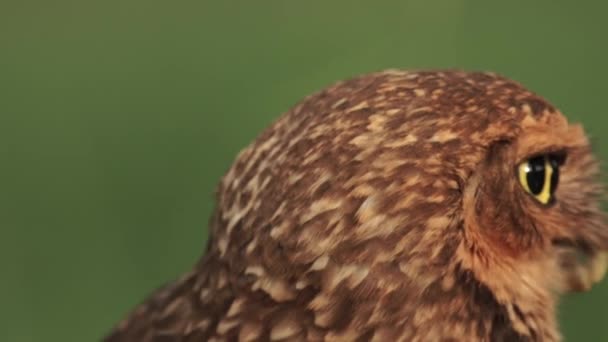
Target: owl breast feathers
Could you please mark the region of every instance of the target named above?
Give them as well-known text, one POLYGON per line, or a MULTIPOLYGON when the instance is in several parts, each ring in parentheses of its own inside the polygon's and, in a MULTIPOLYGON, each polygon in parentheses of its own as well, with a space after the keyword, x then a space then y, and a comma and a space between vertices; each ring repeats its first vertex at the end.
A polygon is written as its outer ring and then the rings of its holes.
POLYGON ((390 70, 343 81, 307 98, 285 114, 242 151, 219 185, 216 209, 210 223, 210 238, 207 250, 191 272, 154 293, 115 328, 105 341, 559 341, 555 310, 559 293, 586 290, 604 276, 608 235, 598 204, 603 190, 597 181, 598 167, 581 126, 569 124, 564 116, 545 100, 512 81, 495 74, 452 71, 426 71, 414 72, 390 70))

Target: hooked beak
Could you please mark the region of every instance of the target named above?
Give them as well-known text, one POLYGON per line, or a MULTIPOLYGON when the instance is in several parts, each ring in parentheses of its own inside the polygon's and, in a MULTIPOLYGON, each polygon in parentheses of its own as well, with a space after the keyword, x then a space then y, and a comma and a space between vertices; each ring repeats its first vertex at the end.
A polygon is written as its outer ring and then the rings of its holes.
POLYGON ((581 292, 590 290, 592 286, 600 282, 604 277, 608 268, 608 251, 600 251, 592 250, 584 244, 574 244, 565 242, 563 241, 554 241, 554 245, 558 251, 560 265, 564 275, 563 291, 568 292, 581 292))

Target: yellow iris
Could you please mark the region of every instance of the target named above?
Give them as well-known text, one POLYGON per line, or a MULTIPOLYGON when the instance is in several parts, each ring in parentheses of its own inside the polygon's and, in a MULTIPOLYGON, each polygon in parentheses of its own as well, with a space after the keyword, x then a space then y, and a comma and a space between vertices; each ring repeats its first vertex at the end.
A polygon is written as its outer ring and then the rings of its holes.
POLYGON ((541 160, 534 158, 520 164, 518 168, 518 177, 522 187, 542 204, 548 204, 555 190, 553 187, 557 185, 551 183, 552 176, 554 172, 558 172, 557 165, 551 163, 549 156, 544 156, 541 160), (534 186, 532 186, 531 182, 534 182, 534 186))

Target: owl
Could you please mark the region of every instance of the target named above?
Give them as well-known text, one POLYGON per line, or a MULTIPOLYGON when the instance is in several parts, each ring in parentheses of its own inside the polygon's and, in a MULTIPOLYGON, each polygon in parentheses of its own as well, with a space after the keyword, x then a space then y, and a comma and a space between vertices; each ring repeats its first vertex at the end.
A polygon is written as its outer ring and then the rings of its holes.
POLYGON ((587 290, 602 279, 607 265, 608 231, 599 205, 602 195, 598 164, 582 127, 571 123, 552 105, 520 84, 493 73, 454 71, 410 71, 390 70, 356 77, 331 86, 305 99, 278 119, 241 153, 219 183, 207 250, 188 274, 154 292, 110 333, 104 341, 560 341, 556 310, 560 294, 587 290))

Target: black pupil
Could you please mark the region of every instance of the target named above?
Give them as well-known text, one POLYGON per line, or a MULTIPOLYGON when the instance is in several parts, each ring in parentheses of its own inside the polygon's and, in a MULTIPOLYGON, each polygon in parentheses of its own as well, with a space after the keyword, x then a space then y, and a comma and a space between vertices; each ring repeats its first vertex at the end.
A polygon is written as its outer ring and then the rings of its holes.
MULTIPOLYGON (((528 162, 530 168, 526 175, 528 186, 532 194, 537 195, 541 193, 545 180, 545 160, 543 156, 531 158, 528 162)), ((553 178, 555 178, 555 184, 557 184, 557 177, 553 177, 558 173, 554 173, 551 178, 552 187, 553 189, 554 182, 553 178)))
POLYGON ((559 168, 564 162, 563 156, 555 155, 550 155, 549 157, 549 161, 552 166, 553 172, 551 176, 550 183, 551 181, 551 189, 550 187, 552 194, 556 190, 559 180, 559 168))

